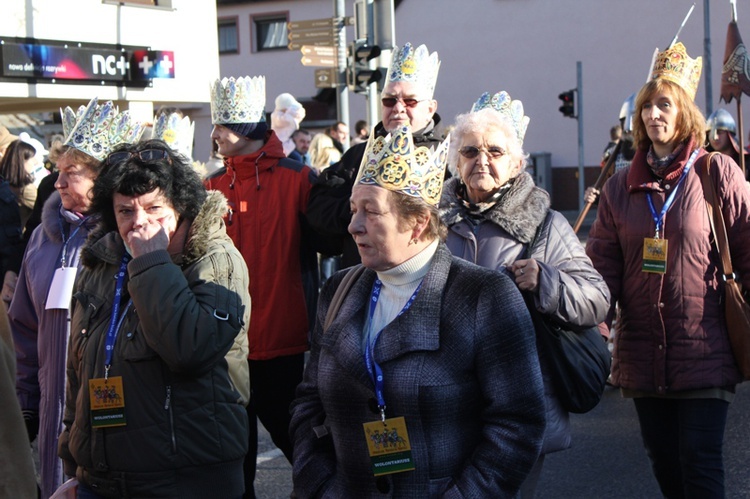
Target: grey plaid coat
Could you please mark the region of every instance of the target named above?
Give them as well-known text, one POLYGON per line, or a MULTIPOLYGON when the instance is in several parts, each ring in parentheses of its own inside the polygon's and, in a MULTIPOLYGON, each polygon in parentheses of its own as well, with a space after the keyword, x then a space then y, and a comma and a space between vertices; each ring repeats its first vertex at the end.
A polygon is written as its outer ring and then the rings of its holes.
POLYGON ((352 286, 329 330, 322 332, 322 324, 334 293, 346 270, 331 277, 322 292, 309 363, 292 408, 291 436, 294 442, 294 486, 297 497, 513 497, 539 454, 545 424, 543 389, 530 318, 519 291, 508 277, 453 257, 441 243, 412 307, 382 330, 374 354, 384 373, 387 417, 404 416, 408 431, 416 470, 374 478, 362 424, 377 419, 373 385, 363 359, 362 334, 375 273, 368 269, 352 286))

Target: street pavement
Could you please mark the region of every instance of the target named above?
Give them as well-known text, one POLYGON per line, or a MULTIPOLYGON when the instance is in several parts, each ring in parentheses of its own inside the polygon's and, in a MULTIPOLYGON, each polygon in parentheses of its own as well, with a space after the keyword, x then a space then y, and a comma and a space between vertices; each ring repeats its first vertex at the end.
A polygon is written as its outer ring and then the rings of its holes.
MULTIPOLYGON (((651 473, 649 462, 641 443, 637 419, 632 400, 622 398, 618 389, 608 387, 600 405, 585 415, 571 415, 573 445, 571 449, 547 456, 537 492, 537 499, 644 499, 661 497, 657 484, 651 473)), ((726 499, 750 498, 750 436, 750 384, 739 385, 734 402, 730 405, 725 440, 726 499)), ((266 450, 260 457, 256 482, 256 496, 262 499, 287 499, 291 492, 291 468, 279 451, 272 448, 266 433, 261 439, 266 450)))

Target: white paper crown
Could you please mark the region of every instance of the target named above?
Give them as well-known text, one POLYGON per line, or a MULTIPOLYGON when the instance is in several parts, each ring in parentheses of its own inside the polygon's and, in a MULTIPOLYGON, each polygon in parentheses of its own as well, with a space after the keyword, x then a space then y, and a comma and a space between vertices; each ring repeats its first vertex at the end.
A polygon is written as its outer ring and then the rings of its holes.
POLYGON ((264 75, 255 77, 225 78, 215 81, 211 86, 211 100, 212 124, 233 124, 265 122, 265 113, 264 109, 266 97, 264 75))
POLYGON ((131 117, 128 111, 120 113, 117 107, 110 100, 99 106, 97 98, 93 98, 86 107, 81 106, 76 114, 69 106, 64 110, 60 110, 62 118, 63 130, 65 136, 64 145, 73 147, 101 161, 117 146, 124 143, 131 144, 139 140, 145 129, 145 125, 131 117))
POLYGON ((405 125, 384 137, 380 136, 373 140, 374 133, 371 134, 355 183, 367 185, 377 185, 386 189, 422 199, 428 204, 436 206, 440 199, 448 156, 450 137, 446 137, 442 143, 433 151, 424 146, 415 147, 410 127, 405 125))
POLYGON ((162 113, 158 116, 154 118, 154 125, 153 138, 158 139, 163 141, 175 151, 189 159, 192 159, 192 152, 195 124, 186 116, 182 117, 180 113, 162 113))
POLYGON ((513 128, 520 143, 522 145, 530 119, 528 116, 524 116, 523 106, 521 100, 512 100, 509 94, 505 91, 501 91, 491 96, 488 92, 483 93, 477 101, 472 107, 471 112, 475 112, 487 108, 493 109, 501 114, 503 118, 509 122, 513 128))
POLYGON ((432 98, 434 91, 440 65, 437 52, 430 53, 425 45, 421 45, 415 49, 410 43, 406 43, 401 49, 394 47, 391 63, 388 75, 388 81, 394 82, 399 81, 404 81, 411 82, 423 87, 427 93, 427 98, 432 98))

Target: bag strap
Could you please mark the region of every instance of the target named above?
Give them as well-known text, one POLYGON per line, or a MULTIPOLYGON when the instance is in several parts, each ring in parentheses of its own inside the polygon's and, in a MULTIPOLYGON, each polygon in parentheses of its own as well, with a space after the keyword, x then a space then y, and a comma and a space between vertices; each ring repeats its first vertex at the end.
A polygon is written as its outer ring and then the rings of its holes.
POLYGON ((550 224, 551 213, 548 208, 544 218, 537 228, 535 233, 532 239, 528 245, 526 250, 523 254, 523 259, 530 259, 534 248, 539 240, 541 235, 550 224))
POLYGON ((721 210, 718 204, 716 189, 712 178, 710 174, 710 169, 711 161, 718 152, 713 152, 708 155, 705 166, 702 170, 701 179, 710 224, 722 263, 724 280, 728 281, 736 279, 732 265, 725 223, 721 210))
POLYGON ((325 333, 337 315, 340 308, 348 292, 354 283, 365 270, 365 268, 361 263, 348 271, 340 283, 333 296, 328 308, 325 319, 323 329, 325 333))

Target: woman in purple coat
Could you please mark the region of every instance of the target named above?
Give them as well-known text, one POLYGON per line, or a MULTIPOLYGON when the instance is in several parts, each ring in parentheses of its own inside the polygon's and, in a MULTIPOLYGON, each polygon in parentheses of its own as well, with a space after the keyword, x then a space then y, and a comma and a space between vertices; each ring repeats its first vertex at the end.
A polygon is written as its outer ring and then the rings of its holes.
POLYGON ((69 310, 73 281, 78 268, 80 250, 96 220, 88 215, 91 204, 90 192, 106 154, 119 143, 137 140, 142 130, 140 125, 131 121, 126 113, 119 114, 111 101, 99 106, 94 98, 86 108, 82 108, 77 115, 69 107, 63 115, 66 134, 65 147, 58 160, 59 177, 55 183, 56 192, 52 194, 44 206, 41 225, 34 231, 27 246, 9 313, 16 352, 17 368, 16 390, 31 441, 38 435, 42 498, 50 497, 63 481, 62 465, 57 453, 57 440, 62 430, 62 412, 64 407, 66 358, 69 330, 69 310))

